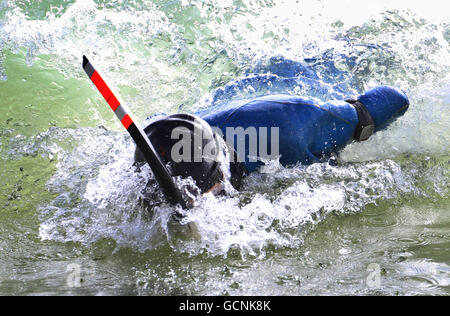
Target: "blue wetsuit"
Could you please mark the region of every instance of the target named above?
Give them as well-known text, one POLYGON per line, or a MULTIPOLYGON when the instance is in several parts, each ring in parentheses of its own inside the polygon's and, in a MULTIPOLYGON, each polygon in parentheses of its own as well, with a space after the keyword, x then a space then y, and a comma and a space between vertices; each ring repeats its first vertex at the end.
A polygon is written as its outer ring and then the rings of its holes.
MULTIPOLYGON (((200 116, 213 127, 219 127, 226 138, 228 128, 242 127, 244 130, 250 127, 254 127, 258 135, 257 139, 260 139, 260 127, 267 127, 267 141, 269 141, 267 153, 271 153, 272 147, 270 143, 271 137, 271 127, 279 127, 279 144, 280 164, 285 165, 292 165, 300 162, 306 164, 320 162, 322 158, 328 157, 331 153, 340 149, 353 139, 353 135, 358 122, 358 117, 354 107, 344 101, 340 101, 324 103, 316 99, 282 95, 272 95, 249 100, 243 100, 218 109, 214 109, 211 113, 200 116)), ((251 162, 248 156, 250 154, 247 141, 245 156, 246 167, 251 172, 261 165, 261 161, 251 162)), ((233 142, 237 147, 237 139, 233 142)))
MULTIPOLYGON (((223 88, 217 90, 213 97, 213 107, 196 113, 213 127, 220 128, 225 139, 227 138, 227 128, 255 128, 259 139, 261 126, 267 128, 268 153, 272 150, 271 137, 271 127, 277 127, 279 131, 279 145, 280 163, 285 166, 292 165, 297 163, 308 164, 323 161, 352 141, 359 121, 358 113, 354 106, 344 101, 344 96, 340 91, 345 90, 342 86, 319 82, 313 72, 302 64, 284 60, 276 60, 273 70, 279 69, 279 74, 293 77, 282 77, 272 74, 254 75, 232 82, 223 88), (268 83, 273 90, 282 91, 294 86, 307 88, 310 95, 315 97, 304 97, 281 94, 274 94, 253 98, 246 98, 235 100, 229 100, 246 94, 241 92, 245 87, 260 88, 268 83), (331 98, 335 99, 330 101, 320 101, 331 98), (314 78, 307 78, 302 75, 312 76, 314 78)), ((381 86, 373 89, 360 96, 357 100, 364 104, 371 116, 375 124, 375 131, 382 129, 390 122, 405 112, 409 105, 409 101, 404 93, 387 86, 381 86)), ((242 157, 249 172, 256 170, 264 162, 252 160, 248 142, 246 142, 245 157, 242 157)), ((234 141, 234 149, 238 152, 237 141, 234 141)), ((261 150, 258 144, 258 156, 261 150)))
MULTIPOLYGON (((355 90, 361 90, 358 83, 351 75, 337 69, 332 62, 324 58, 303 63, 290 61, 280 57, 270 58, 268 65, 257 65, 242 78, 231 82, 213 92, 210 108, 196 113, 197 116, 186 114, 176 114, 157 119, 153 117, 149 125, 144 129, 163 162, 171 165, 172 176, 192 177, 202 192, 213 190, 223 177, 220 165, 213 157, 223 149, 211 127, 220 132, 229 146, 233 145, 238 157, 243 164, 230 161, 229 168, 231 175, 230 181, 235 188, 239 188, 246 170, 252 172, 261 167, 269 155, 271 159, 278 158, 282 165, 308 164, 325 161, 335 152, 354 140, 365 140, 374 132, 384 128, 395 119, 405 113, 409 105, 408 99, 404 93, 394 88, 386 86, 376 87, 364 93, 354 100, 345 100, 346 96, 356 94, 355 90), (177 132, 181 139, 172 136, 176 128, 180 128, 177 132), (202 139, 199 143, 197 135, 202 135, 202 139), (256 138, 256 142, 251 143, 250 138, 256 138), (240 129, 240 142, 237 133, 240 129), (202 149, 198 156, 198 149, 202 149)), ((135 162, 144 162, 145 158, 137 147, 135 155, 135 162)))

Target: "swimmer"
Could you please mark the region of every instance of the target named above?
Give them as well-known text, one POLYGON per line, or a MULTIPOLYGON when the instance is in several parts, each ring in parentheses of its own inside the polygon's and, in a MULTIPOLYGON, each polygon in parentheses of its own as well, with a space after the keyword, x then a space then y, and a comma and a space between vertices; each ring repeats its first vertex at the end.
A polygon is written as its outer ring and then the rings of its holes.
MULTIPOLYGON (((409 104, 407 96, 401 90, 388 86, 379 86, 371 89, 357 97, 340 100, 321 101, 317 98, 280 94, 274 94, 248 99, 231 100, 193 114, 177 114, 165 116, 152 122, 142 130, 132 120, 126 108, 120 104, 88 60, 84 57, 83 68, 109 104, 137 144, 135 155, 136 163, 149 163, 157 181, 168 201, 173 204, 179 203, 186 208, 192 205, 192 201, 187 201, 175 183, 173 177, 192 178, 199 190, 198 194, 210 192, 217 194, 223 191, 223 185, 228 179, 235 189, 239 189, 245 176, 261 168, 268 157, 278 157, 281 164, 287 167, 300 163, 305 165, 315 163, 326 162, 347 145, 354 141, 359 142, 366 141, 375 133, 384 129, 407 111, 409 104)), ((311 79, 305 78, 306 83, 310 83, 311 79)))

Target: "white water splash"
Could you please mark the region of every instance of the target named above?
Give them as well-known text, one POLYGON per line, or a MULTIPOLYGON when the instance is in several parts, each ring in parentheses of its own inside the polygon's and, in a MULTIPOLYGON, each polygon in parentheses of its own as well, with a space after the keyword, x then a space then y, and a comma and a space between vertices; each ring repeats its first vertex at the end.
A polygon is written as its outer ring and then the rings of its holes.
POLYGON ((194 208, 184 213, 186 217, 178 224, 172 217, 174 209, 165 204, 155 207, 150 214, 138 203, 150 169, 144 168, 138 173, 132 166, 131 141, 109 142, 101 147, 97 145, 104 135, 94 130, 87 133, 79 145, 71 152, 59 151, 58 170, 48 184, 50 190, 58 195, 51 205, 42 208, 40 231, 40 239, 64 242, 78 242, 88 245, 104 239, 113 239, 118 248, 129 247, 142 251, 168 244, 174 251, 195 254, 207 252, 212 255, 227 256, 230 250, 238 250, 242 256, 264 256, 266 247, 295 247, 299 245, 309 228, 319 223, 331 213, 344 214, 362 211, 366 205, 380 201, 396 199, 405 194, 422 195, 421 190, 416 187, 414 178, 403 171, 398 164, 390 160, 371 163, 334 167, 327 164, 317 164, 286 169, 281 167, 276 174, 252 174, 247 180, 244 192, 231 191, 225 196, 217 197, 207 194, 198 199, 194 208))
MULTIPOLYGON (((331 213, 343 214, 362 211, 367 204, 398 198, 403 194, 421 194, 411 170, 403 171, 399 164, 391 160, 401 154, 447 153, 448 131, 448 84, 449 50, 442 23, 447 20, 429 16, 430 10, 423 10, 423 5, 408 2, 409 10, 385 11, 387 1, 369 6, 348 1, 338 4, 332 1, 320 2, 277 1, 266 6, 257 1, 242 1, 242 7, 236 8, 231 1, 182 1, 178 17, 149 2, 138 10, 128 6, 124 9, 99 7, 93 0, 78 0, 61 15, 41 20, 31 20, 17 7, 9 11, 0 31, 1 45, 16 52, 24 48, 30 64, 40 55, 52 56, 51 67, 57 67, 69 77, 85 78, 80 67, 80 55, 85 54, 95 56, 95 64, 104 71, 112 87, 123 85, 135 91, 132 95, 138 95, 133 110, 143 117, 160 110, 168 112, 184 103, 187 110, 214 88, 224 86, 229 80, 257 62, 278 55, 298 61, 329 51, 337 60, 337 64, 359 79, 365 88, 384 83, 396 83, 411 95, 411 108, 404 117, 387 130, 376 135, 366 143, 350 145, 341 155, 342 163, 354 162, 337 167, 318 165, 288 169, 280 168, 276 175, 251 175, 245 192, 217 198, 205 195, 183 222, 196 228, 196 239, 177 238, 180 227, 171 220, 172 209, 164 204, 156 208, 153 216, 143 210, 138 201, 148 175, 148 168, 137 174, 132 168, 131 141, 122 134, 102 134, 81 129, 63 133, 52 131, 47 135, 30 139, 11 139, 8 148, 10 157, 30 152, 58 157, 58 170, 47 185, 57 197, 50 205, 43 207, 40 237, 45 240, 72 241, 88 244, 107 238, 113 239, 119 247, 132 247, 141 251, 168 244, 176 251, 194 253, 207 252, 224 256, 232 249, 239 249, 242 254, 263 255, 266 246, 293 247, 302 242, 302 232, 331 213), (356 67, 349 69, 339 63, 339 54, 355 59, 356 67), (364 7, 356 17, 347 9, 352 6, 364 7), (420 20, 423 14, 434 21, 430 24, 420 20), (71 146, 63 147, 64 140, 73 138, 71 146), (200 18, 191 20, 194 11, 200 18), (189 28, 195 23, 195 33, 189 28)), ((326 76, 326 68, 319 75, 326 76)))

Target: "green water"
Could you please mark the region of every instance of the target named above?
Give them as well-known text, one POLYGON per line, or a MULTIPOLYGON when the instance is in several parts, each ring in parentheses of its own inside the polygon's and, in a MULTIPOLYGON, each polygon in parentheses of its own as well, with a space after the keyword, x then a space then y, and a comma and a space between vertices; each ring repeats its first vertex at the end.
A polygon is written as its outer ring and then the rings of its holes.
MULTIPOLYGON (((407 1, 347 2, 325 1, 127 1, 0 1, 0 295, 357 295, 448 295, 450 291, 450 204, 449 200, 450 82, 450 17, 439 0, 425 4, 407 1), (342 70, 357 79, 358 87, 351 87, 350 95, 382 83, 395 85, 406 91, 412 104, 406 115, 365 143, 351 144, 341 153, 337 167, 326 164, 288 168, 277 167, 274 174, 252 174, 246 181, 244 190, 221 197, 204 196, 182 224, 171 221, 171 207, 162 204, 152 216, 137 203, 150 172, 147 168, 137 173, 132 167, 134 144, 81 70, 81 56, 86 54, 141 123, 151 114, 191 111, 208 106, 213 92, 235 78, 243 77, 256 63, 267 63, 270 57, 281 55, 297 61, 325 54, 342 70), (70 283, 72 263, 80 269, 80 287, 70 283), (345 64, 345 58, 356 60, 354 65, 345 64)), ((326 68, 316 69, 325 82, 330 75, 326 68)), ((309 94, 295 89, 285 93, 309 94)), ((247 95, 262 93, 248 88, 247 95)))

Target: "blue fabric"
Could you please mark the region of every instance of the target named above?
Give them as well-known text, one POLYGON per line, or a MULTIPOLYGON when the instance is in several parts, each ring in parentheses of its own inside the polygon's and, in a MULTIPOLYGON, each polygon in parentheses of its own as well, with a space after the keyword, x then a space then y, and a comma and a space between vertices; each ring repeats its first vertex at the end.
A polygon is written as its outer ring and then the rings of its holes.
POLYGON ((358 100, 366 106, 375 123, 375 130, 377 131, 381 130, 394 120, 405 113, 409 105, 409 101, 405 93, 388 86, 380 86, 370 90, 358 97, 358 100))
MULTIPOLYGON (((302 62, 291 61, 279 55, 257 64, 246 72, 245 77, 235 80, 213 92, 210 108, 196 113, 214 127, 218 127, 226 139, 227 135, 227 127, 238 128, 255 127, 259 137, 259 127, 266 127, 269 132, 267 139, 271 140, 270 127, 278 127, 280 135, 279 145, 280 161, 282 165, 287 166, 299 163, 306 164, 325 161, 334 153, 352 141, 358 121, 358 115, 353 106, 345 102, 345 98, 355 94, 363 86, 349 73, 341 70, 334 64, 337 59, 351 68, 355 66, 355 60, 345 56, 336 56, 331 52, 325 52, 322 56, 306 59, 302 62), (310 97, 295 96, 290 94, 302 94, 310 97)), ((404 93, 386 85, 369 90, 357 99, 366 106, 375 123, 375 131, 381 130, 398 117, 404 114, 410 103, 404 93)), ((245 163, 251 173, 263 164, 262 162, 252 162, 249 158, 249 148, 245 150, 245 163)), ((268 152, 270 152, 272 144, 268 144, 268 152)), ((234 144, 237 151, 236 138, 234 144)))
MULTIPOLYGON (((359 90, 361 85, 352 75, 335 67, 336 56, 327 51, 321 57, 306 59, 302 62, 292 61, 279 56, 271 58, 265 63, 260 63, 246 72, 244 77, 232 81, 226 85, 213 91, 209 108, 196 113, 213 127, 219 128, 226 140, 228 127, 235 128, 240 127, 244 129, 255 127, 259 139, 259 127, 266 127, 268 132, 267 140, 271 140, 270 127, 279 127, 279 145, 280 163, 285 166, 293 165, 298 163, 307 164, 326 161, 330 156, 352 141, 358 121, 358 115, 353 106, 344 101, 348 97, 356 94, 354 89, 359 90), (299 93, 308 97, 297 96, 299 93)), ((409 105, 408 99, 403 92, 387 86, 379 86, 359 96, 358 100, 367 107, 375 123, 375 132, 383 129, 392 121, 405 113, 409 105)), ((249 147, 245 147, 245 163, 248 170, 252 172, 262 165, 261 161, 255 162, 249 161, 249 147)), ((346 63, 350 68, 355 66, 354 59, 338 55, 340 61, 346 63)), ((159 118, 154 116, 145 120, 147 124, 159 118)), ((267 152, 271 153, 272 146, 269 142, 267 152)), ((237 151, 237 142, 235 138, 234 144, 237 151)))
MULTIPOLYGON (((226 139, 227 135, 227 127, 248 129, 255 126, 259 140, 259 127, 265 127, 269 130, 267 141, 271 141, 270 127, 279 127, 279 145, 280 163, 285 166, 293 165, 299 162, 303 164, 309 164, 323 161, 352 141, 358 121, 358 116, 354 107, 346 102, 338 100, 323 102, 315 98, 309 98, 285 95, 271 95, 252 99, 235 100, 225 104, 197 113, 201 117, 213 127, 219 128, 226 139)), ((393 88, 386 86, 381 86, 370 90, 358 98, 368 109, 374 120, 376 131, 385 127, 396 118, 404 114, 410 104, 405 94, 393 88)), ((248 141, 245 153, 245 163, 250 172, 254 171, 264 163, 260 162, 252 162, 249 158, 248 141)), ((237 151, 237 142, 235 138, 234 145, 237 151)), ((268 154, 272 146, 268 143, 268 154)))
MULTIPOLYGON (((244 129, 254 127, 257 133, 257 139, 260 139, 260 128, 264 127, 268 130, 267 140, 271 140, 270 127, 279 127, 279 145, 280 163, 285 166, 293 165, 298 163, 307 164, 326 161, 330 156, 352 141, 358 122, 358 116, 354 107, 343 100, 348 97, 356 95, 363 90, 364 82, 349 72, 340 69, 354 69, 356 65, 355 57, 349 57, 335 54, 330 50, 318 57, 305 59, 301 62, 294 61, 278 56, 260 62, 243 72, 244 76, 229 83, 223 87, 218 88, 212 92, 209 108, 196 113, 213 127, 218 127, 227 139, 227 127, 235 128, 240 127, 244 129)), ((387 86, 379 86, 360 95, 357 99, 366 106, 375 123, 375 132, 383 129, 391 122, 405 113, 409 105, 408 97, 402 92, 387 86)), ((252 162, 250 158, 250 149, 246 147, 244 156, 247 169, 252 172, 262 165, 261 161, 252 162)), ((163 115, 155 115, 145 120, 145 126, 159 118, 163 115)), ((274 144, 269 143, 267 152, 271 154, 274 144)), ((236 139, 234 139, 234 147, 238 151, 236 139)))
MULTIPOLYGON (((284 95, 270 95, 250 100, 239 100, 218 108, 204 112, 197 113, 213 127, 218 127, 226 139, 227 133, 227 127, 241 127, 245 129, 255 126, 259 140, 260 134, 260 127, 267 127, 268 131, 267 140, 271 140, 270 127, 279 127, 279 143, 280 163, 285 166, 293 165, 299 162, 307 164, 323 161, 332 153, 340 149, 352 140, 358 121, 357 113, 353 106, 343 101, 332 101, 324 103, 314 98, 306 98, 284 95)), ((245 162, 247 168, 251 173, 263 164, 261 161, 253 162, 249 159, 248 141, 246 141, 245 162)), ((268 144, 268 153, 271 154, 272 144, 268 144)), ((237 139, 235 138, 234 145, 237 151, 237 139)))

